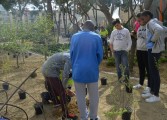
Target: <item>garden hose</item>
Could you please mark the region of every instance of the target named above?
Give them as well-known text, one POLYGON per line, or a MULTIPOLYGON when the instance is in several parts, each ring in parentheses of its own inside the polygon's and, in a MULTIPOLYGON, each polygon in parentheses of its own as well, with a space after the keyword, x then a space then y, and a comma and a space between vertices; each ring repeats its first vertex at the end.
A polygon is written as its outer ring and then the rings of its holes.
POLYGON ((4 105, 5 104, 6 106, 10 106, 15 107, 23 111, 26 116, 26 120, 28 120, 28 116, 24 109, 21 108, 15 105, 9 104, 7 103, 0 103, 0 105, 4 105))
MULTIPOLYGON (((5 103, 0 103, 3 104, 1 108, 0 107, 0 112, 4 107, 5 105, 9 105, 7 104, 9 101, 17 91, 17 90, 21 89, 19 90, 23 90, 20 88, 31 76, 31 75, 35 73, 38 68, 37 68, 24 80, 18 87, 9 83, 11 85, 15 87, 16 87, 16 89, 12 94, 7 100, 5 103)), ((35 100, 28 92, 28 94, 31 98, 37 102, 39 101, 35 100)), ((43 109, 41 107, 42 112, 44 113, 43 109)), ((46 118, 44 114, 44 119, 46 120, 46 118)), ((4 82, 6 81, 1 80, 0 81, 4 82)), ((27 92, 26 91, 26 93, 27 93, 27 92)), ((21 109, 22 109, 22 108, 21 107, 21 109)), ((27 113, 26 114, 27 116, 27 113)), ((28 119, 27 118, 27 120, 28 120, 28 119)))

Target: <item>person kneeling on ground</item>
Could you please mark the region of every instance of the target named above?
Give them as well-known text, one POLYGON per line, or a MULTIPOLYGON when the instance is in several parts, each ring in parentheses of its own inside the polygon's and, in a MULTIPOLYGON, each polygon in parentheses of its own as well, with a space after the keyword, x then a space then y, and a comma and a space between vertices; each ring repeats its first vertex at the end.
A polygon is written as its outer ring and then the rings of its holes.
POLYGON ((67 89, 67 82, 69 78, 70 68, 71 70, 70 54, 66 52, 62 53, 56 53, 49 57, 47 61, 46 60, 42 67, 42 73, 45 78, 46 82, 46 83, 48 86, 48 90, 50 91, 51 95, 55 97, 54 104, 58 104, 56 103, 60 102, 63 113, 62 119, 64 120, 66 118, 74 118, 78 116, 76 116, 68 113, 67 107, 66 96, 66 92, 68 95, 68 93, 72 96, 74 96, 76 94, 71 92, 67 89), (60 80, 60 76, 61 70, 63 70, 62 81, 60 80), (59 96, 59 99, 56 97, 59 96))

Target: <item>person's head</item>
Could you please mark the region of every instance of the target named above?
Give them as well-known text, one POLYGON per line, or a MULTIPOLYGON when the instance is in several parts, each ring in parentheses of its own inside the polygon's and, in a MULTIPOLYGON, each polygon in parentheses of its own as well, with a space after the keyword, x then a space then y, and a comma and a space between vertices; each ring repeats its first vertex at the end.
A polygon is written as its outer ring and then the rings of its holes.
POLYGON ((119 19, 115 19, 112 23, 112 24, 115 28, 119 30, 123 28, 122 27, 121 23, 119 19))
POLYGON ((136 15, 136 19, 139 23, 139 24, 143 26, 144 25, 145 25, 142 20, 141 17, 141 13, 139 13, 136 15))
POLYGON ((100 30, 103 30, 101 31, 105 30, 104 26, 102 26, 101 25, 100 30))
POLYGON ((96 30, 99 28, 96 26, 93 28, 96 30))
POLYGON ((94 31, 94 24, 92 20, 87 20, 83 25, 83 30, 85 30, 88 31, 86 30, 90 31, 94 31))
POLYGON ((141 15, 141 19, 143 22, 143 24, 147 24, 153 17, 153 14, 148 10, 146 10, 142 12, 141 15))

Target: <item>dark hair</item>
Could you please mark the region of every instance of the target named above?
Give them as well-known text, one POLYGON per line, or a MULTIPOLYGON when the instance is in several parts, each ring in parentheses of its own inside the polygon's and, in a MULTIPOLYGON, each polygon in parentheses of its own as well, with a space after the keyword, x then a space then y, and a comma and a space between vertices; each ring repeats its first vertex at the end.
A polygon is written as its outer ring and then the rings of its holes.
POLYGON ((141 16, 141 13, 139 13, 135 16, 138 18, 142 17, 141 16))
POLYGON ((152 19, 153 18, 153 14, 148 10, 146 10, 142 12, 141 15, 142 16, 148 16, 152 19))
POLYGON ((119 19, 115 19, 114 21, 113 19, 112 25, 114 26, 118 23, 120 23, 120 20, 119 19))
POLYGON ((94 31, 94 24, 92 20, 88 20, 84 23, 83 28, 83 30, 87 30, 94 31))

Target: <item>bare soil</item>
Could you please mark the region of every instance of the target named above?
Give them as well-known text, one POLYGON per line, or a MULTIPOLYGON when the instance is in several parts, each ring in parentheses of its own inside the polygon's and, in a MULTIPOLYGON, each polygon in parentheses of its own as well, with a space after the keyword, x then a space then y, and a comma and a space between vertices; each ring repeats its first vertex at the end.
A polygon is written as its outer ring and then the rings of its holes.
MULTIPOLYGON (((111 74, 116 72, 115 67, 106 67, 106 61, 103 61, 100 67, 100 75, 99 79, 102 77, 108 78, 107 85, 102 86, 99 80, 99 94, 100 98, 99 107, 99 115, 102 120, 121 120, 121 115, 118 114, 107 117, 105 113, 113 112, 112 109, 115 108, 119 109, 128 106, 132 108, 132 115, 131 120, 167 120, 167 64, 160 64, 161 83, 161 87, 160 92, 161 102, 153 103, 146 103, 142 97, 141 99, 141 94, 144 88, 144 87, 138 90, 133 90, 133 94, 129 94, 125 92, 124 84, 118 83, 116 74, 111 74)), ((29 75, 34 69, 38 68, 37 73, 37 77, 33 79, 33 78, 28 79, 24 85, 20 88, 26 90, 26 92, 30 94, 33 98, 39 102, 41 102, 41 98, 40 94, 45 91, 44 83, 44 79, 41 73, 41 66, 45 60, 43 56, 33 54, 33 55, 25 59, 25 63, 20 62, 20 67, 18 68, 14 67, 16 62, 15 59, 11 57, 11 61, 12 67, 9 73, 5 74, 2 73, 2 70, 0 70, 0 79, 8 82, 18 87, 29 75)), ((28 95, 26 95, 26 99, 20 100, 17 91, 16 93, 9 102, 9 103, 20 107, 25 110, 28 115, 29 120, 44 120, 46 117, 46 120, 61 120, 61 108, 57 107, 55 108, 53 104, 48 104, 44 105, 44 114, 40 115, 35 115, 34 107, 33 106, 36 102, 28 95)), ((0 111, 0 115, 4 115, 12 120, 26 120, 26 116, 22 111, 17 108, 13 107, 8 107, 8 111, 5 115, 5 107, 0 111)), ((68 108, 70 112, 75 114, 79 116, 79 112, 77 108, 76 99, 74 96, 69 104, 68 103, 68 108)), ((2 103, 6 101, 5 92, 1 91, 2 88, 1 85, 4 82, 0 82, 0 101, 2 103)), ((9 96, 17 89, 11 85, 7 92, 8 96, 9 96)), ((138 70, 135 65, 134 72, 130 75, 138 78, 138 70)), ((132 84, 136 84, 139 82, 135 79, 131 79, 132 84)), ((74 86, 72 89, 75 91, 74 86)), ((1 109, 1 104, 0 107, 1 109)))

